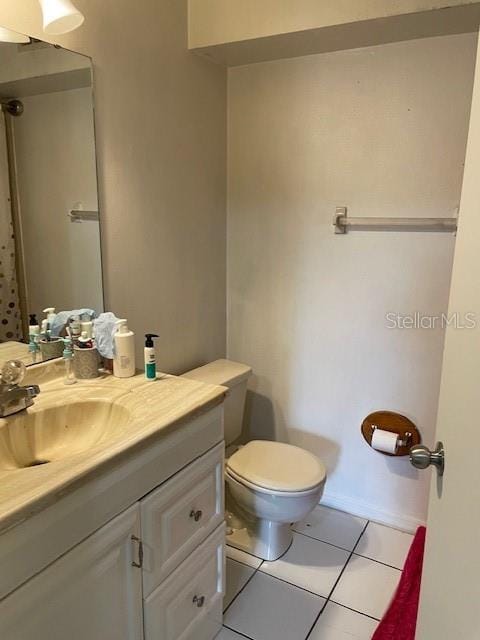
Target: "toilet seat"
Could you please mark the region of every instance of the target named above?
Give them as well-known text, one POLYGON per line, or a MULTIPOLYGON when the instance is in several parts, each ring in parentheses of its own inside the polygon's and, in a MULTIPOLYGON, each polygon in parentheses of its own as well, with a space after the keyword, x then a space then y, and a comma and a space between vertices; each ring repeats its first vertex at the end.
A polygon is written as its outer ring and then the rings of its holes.
POLYGON ((319 485, 325 482, 326 472, 324 465, 314 454, 295 446, 283 443, 268 441, 252 441, 240 449, 227 460, 226 471, 231 477, 248 487, 261 492, 276 495, 307 494, 317 490, 319 485))
POLYGON ((227 468, 225 472, 227 483, 230 478, 247 488, 255 492, 265 494, 266 496, 279 497, 291 497, 289 498, 298 497, 304 497, 317 493, 319 485, 317 485, 307 490, 299 491, 284 491, 265 488, 255 484, 235 474, 227 468))

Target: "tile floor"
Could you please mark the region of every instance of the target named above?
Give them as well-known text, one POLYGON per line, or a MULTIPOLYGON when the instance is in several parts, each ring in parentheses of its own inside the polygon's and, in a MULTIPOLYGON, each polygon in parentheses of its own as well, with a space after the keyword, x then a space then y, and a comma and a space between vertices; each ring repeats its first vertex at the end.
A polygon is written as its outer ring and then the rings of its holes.
POLYGON ((227 546, 227 585, 224 603, 224 627, 216 640, 369 640, 390 601, 399 579, 401 569, 414 536, 320 505, 301 523, 294 526, 294 543, 283 557, 273 562, 265 562, 245 553, 227 546))

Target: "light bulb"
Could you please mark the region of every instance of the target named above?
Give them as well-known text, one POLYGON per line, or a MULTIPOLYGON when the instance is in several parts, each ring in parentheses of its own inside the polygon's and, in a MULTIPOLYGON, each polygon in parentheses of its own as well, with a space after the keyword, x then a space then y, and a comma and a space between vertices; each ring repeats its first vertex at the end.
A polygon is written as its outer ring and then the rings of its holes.
POLYGON ((17 43, 26 43, 30 42, 30 37, 18 33, 12 30, 0 26, 0 42, 17 43))
POLYGON ((84 16, 74 5, 70 0, 39 0, 43 14, 43 28, 45 33, 49 35, 59 35, 67 33, 76 29, 84 22, 84 16))

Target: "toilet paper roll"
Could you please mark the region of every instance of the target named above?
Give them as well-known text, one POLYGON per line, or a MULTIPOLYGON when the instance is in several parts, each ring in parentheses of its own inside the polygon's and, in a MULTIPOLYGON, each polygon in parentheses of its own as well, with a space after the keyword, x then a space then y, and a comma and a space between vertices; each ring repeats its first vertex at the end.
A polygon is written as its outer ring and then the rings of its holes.
POLYGON ((400 437, 399 434, 383 430, 377 428, 373 432, 371 443, 372 448, 379 451, 388 453, 395 454, 399 445, 399 441, 400 437))

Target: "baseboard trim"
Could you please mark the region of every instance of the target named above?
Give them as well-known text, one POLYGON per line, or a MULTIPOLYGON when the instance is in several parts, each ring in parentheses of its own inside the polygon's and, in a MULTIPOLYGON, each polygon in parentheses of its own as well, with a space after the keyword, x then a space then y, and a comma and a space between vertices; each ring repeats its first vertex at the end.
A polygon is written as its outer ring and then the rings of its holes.
POLYGON ((410 533, 414 533, 418 527, 426 524, 425 520, 414 517, 385 510, 366 502, 349 497, 337 495, 325 492, 321 500, 322 505, 340 510, 363 518, 399 529, 410 533))

